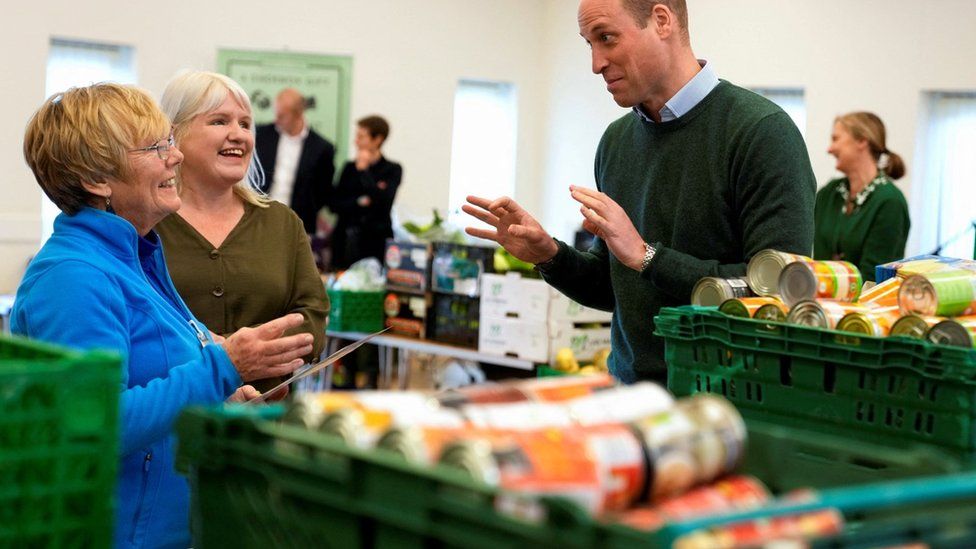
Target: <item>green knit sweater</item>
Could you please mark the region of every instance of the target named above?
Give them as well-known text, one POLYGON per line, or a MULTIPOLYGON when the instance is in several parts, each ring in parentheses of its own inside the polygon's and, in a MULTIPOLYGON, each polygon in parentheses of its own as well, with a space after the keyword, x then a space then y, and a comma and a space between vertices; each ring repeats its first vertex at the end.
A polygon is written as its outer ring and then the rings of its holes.
POLYGON ((773 103, 749 91, 723 81, 694 108, 676 120, 653 125, 630 112, 609 125, 596 153, 595 172, 597 187, 621 205, 643 238, 657 248, 657 255, 645 273, 635 272, 614 257, 600 238, 588 252, 578 252, 560 241, 558 254, 543 274, 547 281, 573 299, 586 305, 613 311, 611 371, 624 382, 646 379, 662 381, 666 374, 663 339, 654 336, 654 317, 661 307, 688 304, 693 285, 704 276, 733 277, 744 275, 747 260, 758 251, 769 248, 808 255, 812 250, 815 182, 804 141, 789 116, 773 103))
POLYGON ((908 205, 901 191, 886 177, 880 177, 877 184, 858 207, 849 216, 842 212, 846 202, 839 189, 849 186, 847 178, 833 180, 816 194, 815 221, 814 258, 827 260, 838 259, 855 263, 865 280, 875 280, 875 266, 903 258, 910 225, 908 205))

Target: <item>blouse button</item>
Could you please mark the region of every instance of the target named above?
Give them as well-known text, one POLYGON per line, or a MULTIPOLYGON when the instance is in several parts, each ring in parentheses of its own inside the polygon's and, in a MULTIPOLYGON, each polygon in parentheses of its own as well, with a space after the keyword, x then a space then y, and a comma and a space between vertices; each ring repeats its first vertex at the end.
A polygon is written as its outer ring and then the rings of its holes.
POLYGON ((218 250, 215 249, 210 251, 209 256, 212 260, 215 260, 219 258, 220 254, 218 250))
POLYGON ((220 297, 224 295, 224 290, 221 286, 217 286, 212 290, 212 294, 216 297, 220 297))

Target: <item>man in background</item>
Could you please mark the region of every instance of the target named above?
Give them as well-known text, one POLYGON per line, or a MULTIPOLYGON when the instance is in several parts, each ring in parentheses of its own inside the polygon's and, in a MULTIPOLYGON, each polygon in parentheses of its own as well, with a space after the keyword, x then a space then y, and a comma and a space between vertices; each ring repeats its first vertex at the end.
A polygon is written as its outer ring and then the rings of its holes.
POLYGON ((309 127, 304 117, 305 99, 295 88, 286 88, 279 93, 275 104, 276 114, 275 123, 258 126, 256 130, 256 149, 266 175, 263 190, 273 199, 289 205, 302 220, 306 233, 313 236, 316 232, 316 221, 319 211, 331 201, 335 168, 334 164, 335 148, 331 143, 309 127))

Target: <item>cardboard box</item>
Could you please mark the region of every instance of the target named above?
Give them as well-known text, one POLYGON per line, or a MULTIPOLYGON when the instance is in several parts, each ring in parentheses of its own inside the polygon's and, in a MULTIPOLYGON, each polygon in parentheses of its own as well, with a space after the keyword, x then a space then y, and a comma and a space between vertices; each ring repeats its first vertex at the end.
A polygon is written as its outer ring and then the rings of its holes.
POLYGON ((429 332, 432 315, 432 296, 429 292, 421 295, 406 292, 390 291, 385 296, 383 304, 385 316, 384 326, 390 328, 392 333, 418 338, 426 338, 429 332))
POLYGON ((582 362, 591 361, 599 350, 610 347, 610 323, 591 324, 552 323, 514 318, 496 318, 481 316, 478 344, 479 352, 495 355, 515 357, 540 363, 552 363, 557 352, 562 348, 570 348, 578 360, 582 362))
POLYGON ((492 318, 514 318, 525 320, 547 321, 551 287, 543 280, 523 278, 515 272, 506 274, 486 274, 481 277, 481 313, 483 317, 492 318))
POLYGON ((482 274, 481 292, 482 296, 481 313, 483 317, 499 318, 503 317, 561 323, 601 323, 610 322, 612 313, 583 306, 573 301, 544 281, 522 277, 516 273, 503 274, 482 274))
POLYGON ((582 362, 587 362, 592 360, 597 351, 610 347, 611 331, 609 323, 594 325, 583 325, 572 323, 554 323, 550 322, 548 331, 550 339, 547 361, 552 364, 559 349, 564 348, 570 348, 573 352, 576 359, 582 362))
POLYGON ((431 278, 433 291, 464 295, 471 297, 478 296, 480 292, 480 280, 483 273, 494 273, 494 247, 476 246, 447 242, 434 242, 432 249, 431 278))
POLYGON ((427 291, 430 287, 431 259, 431 245, 426 243, 413 243, 396 241, 388 238, 384 258, 384 264, 387 281, 387 288, 392 290, 419 293, 427 291))
POLYGON ((478 344, 479 352, 492 355, 513 357, 536 362, 547 362, 549 354, 549 339, 546 323, 538 321, 527 321, 514 318, 488 318, 481 316, 478 344))

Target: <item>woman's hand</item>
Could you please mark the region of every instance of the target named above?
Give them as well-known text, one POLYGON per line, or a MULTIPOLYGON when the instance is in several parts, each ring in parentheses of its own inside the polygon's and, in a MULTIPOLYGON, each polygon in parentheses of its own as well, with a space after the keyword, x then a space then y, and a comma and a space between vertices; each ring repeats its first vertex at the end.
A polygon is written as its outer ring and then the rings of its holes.
POLYGON ((242 385, 225 401, 229 403, 241 403, 249 401, 261 395, 261 393, 251 385, 242 385))
POLYGON ((289 314, 254 328, 243 328, 227 337, 222 345, 244 382, 290 374, 304 363, 303 357, 312 352, 313 335, 306 333, 283 337, 283 333, 287 330, 298 327, 303 323, 302 314, 289 314))

